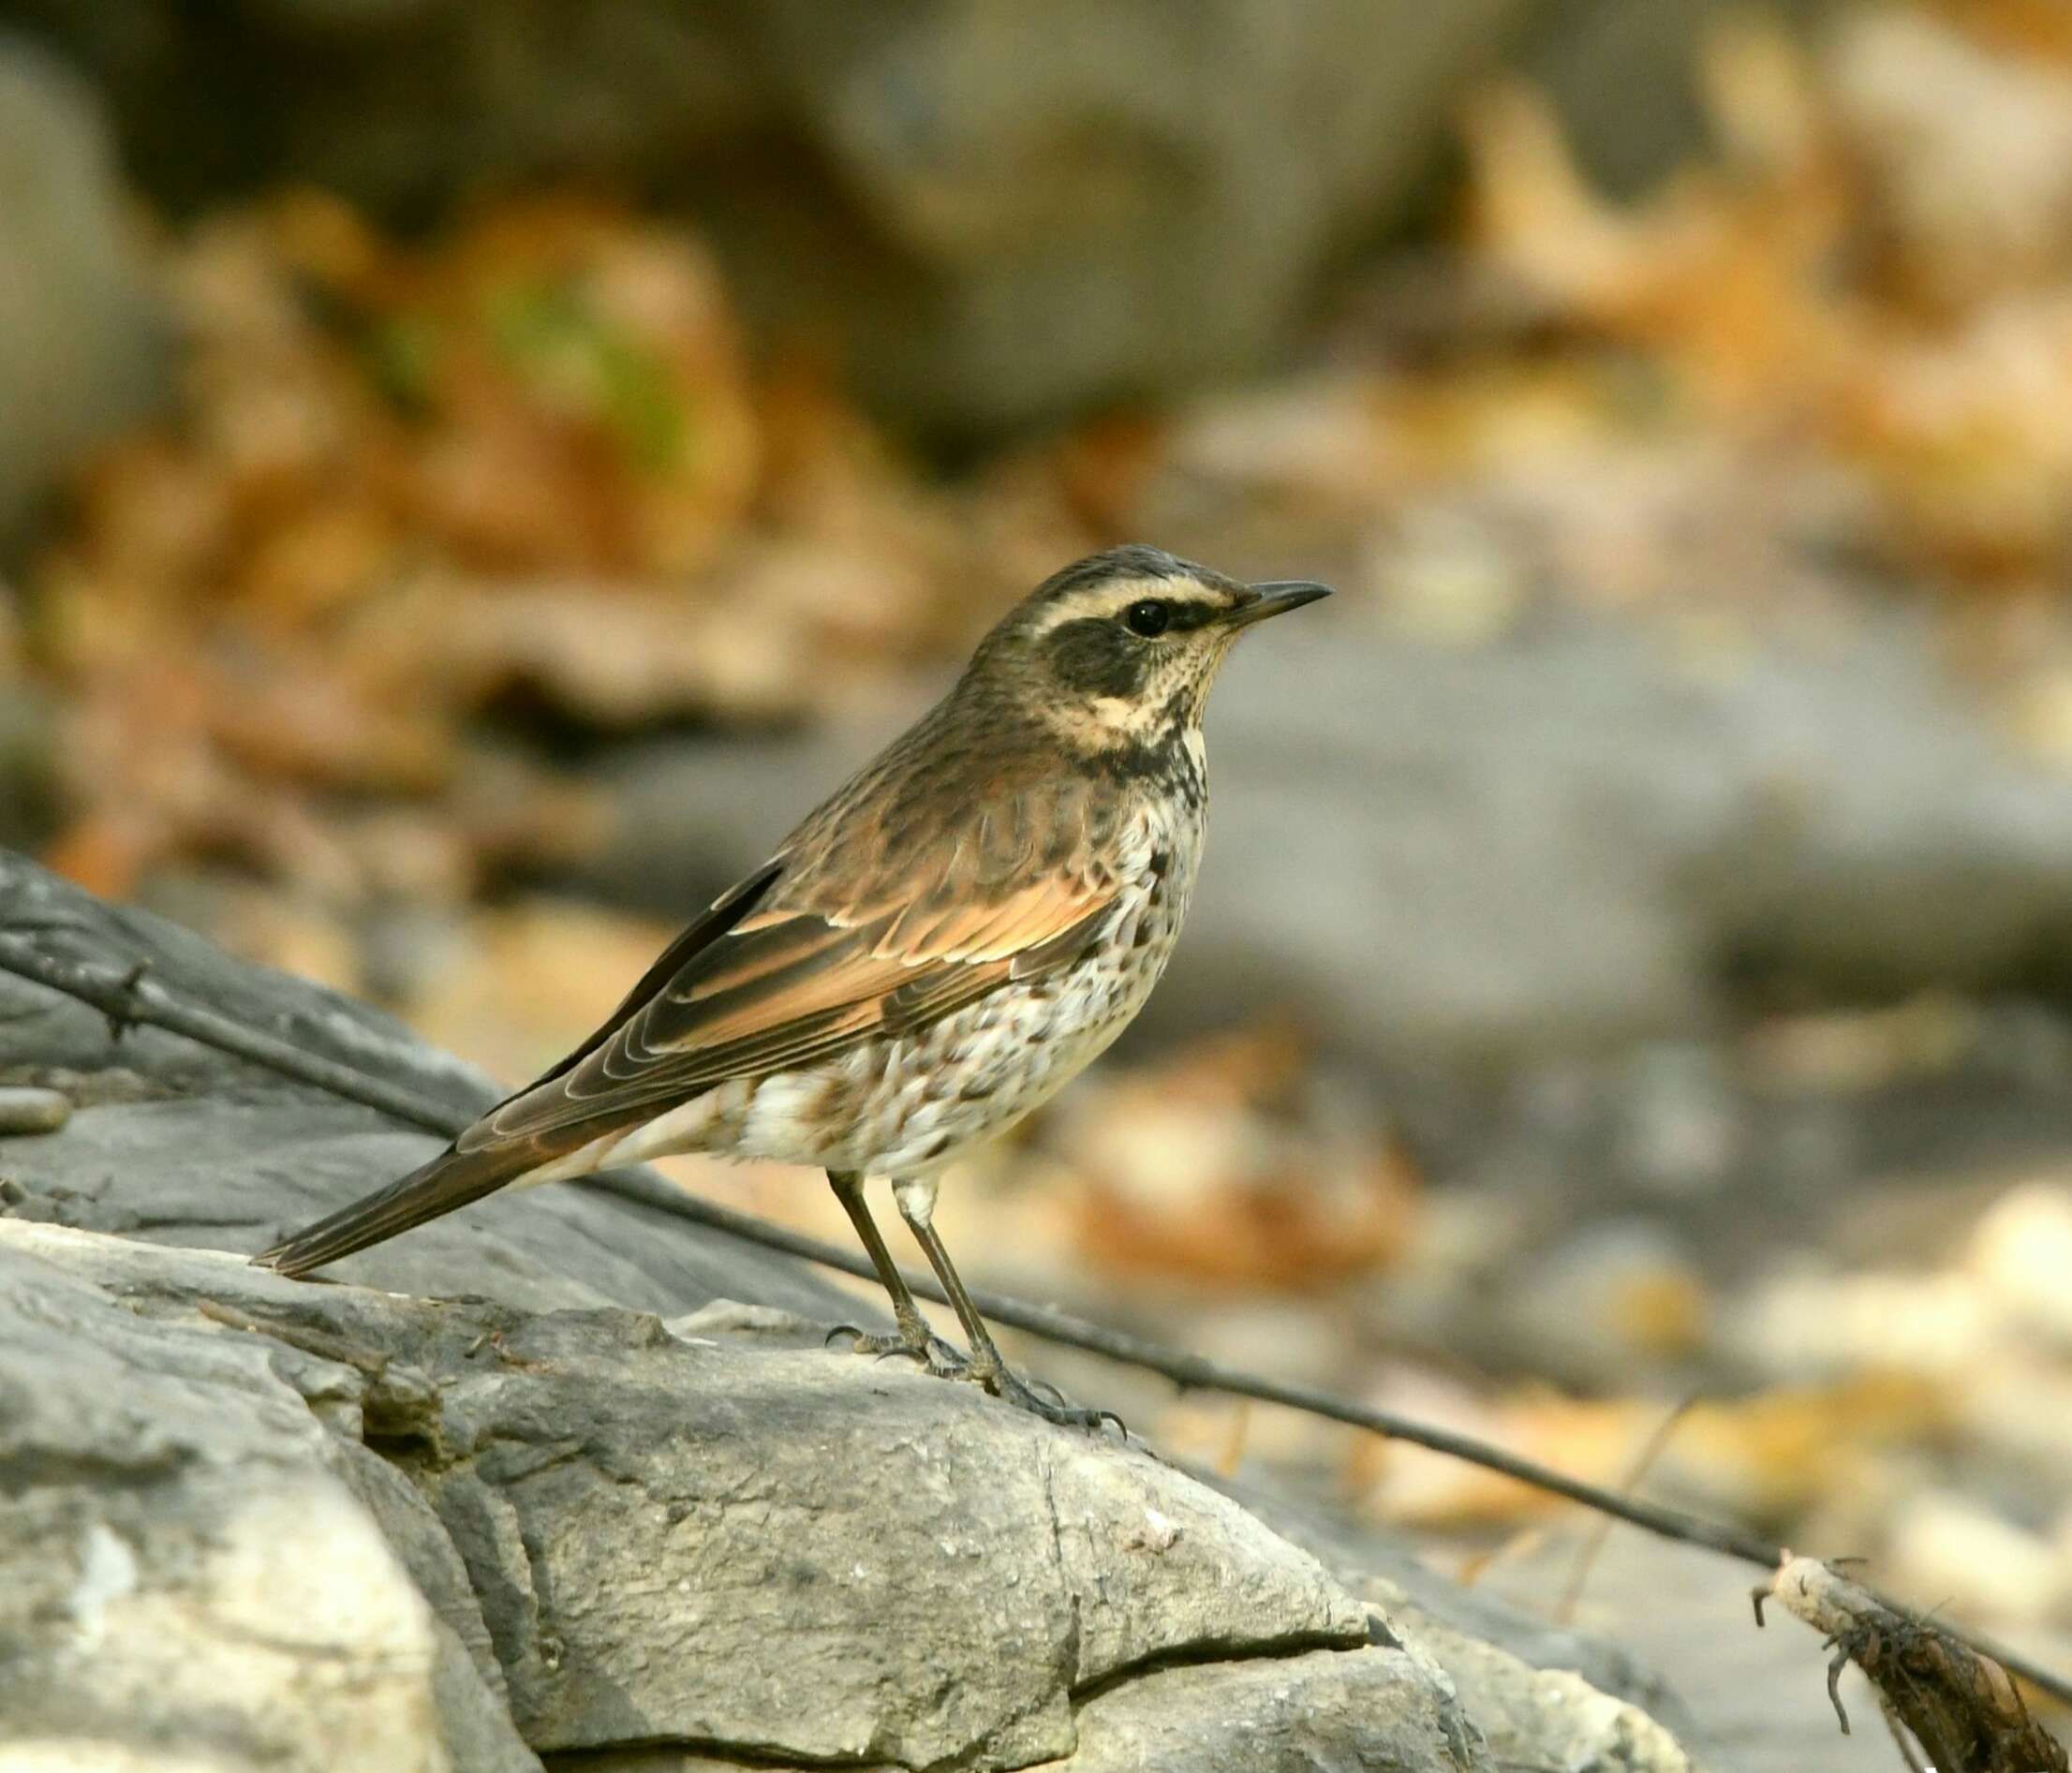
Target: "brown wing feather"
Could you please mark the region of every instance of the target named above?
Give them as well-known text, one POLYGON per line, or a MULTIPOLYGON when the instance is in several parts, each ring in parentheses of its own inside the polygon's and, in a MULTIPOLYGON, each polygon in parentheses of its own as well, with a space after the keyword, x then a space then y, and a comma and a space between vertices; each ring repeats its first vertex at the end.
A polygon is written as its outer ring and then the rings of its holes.
POLYGON ((942 929, 929 929, 925 946, 897 942, 898 914, 887 912, 859 923, 805 909, 762 911, 696 954, 580 1062, 506 1102, 462 1137, 461 1150, 538 1137, 578 1123, 621 1123, 689 1098, 724 1081, 807 1066, 881 1032, 910 1034, 1018 976, 1017 959, 1039 953, 1045 969, 1084 953, 1113 905, 1114 894, 1060 879, 1016 893, 942 929))
POLYGON ((529 1088, 563 1074, 584 1060, 718 937, 737 926, 767 893, 781 872, 782 862, 772 860, 722 895, 713 906, 674 938, 585 1042, 569 1054, 529 1088))
POLYGON ((299 1274, 472 1201, 598 1137, 630 1127, 727 1080, 807 1066, 876 1036, 910 1034, 1007 983, 1072 964, 1094 943, 1116 901, 1117 883, 1096 860, 1109 850, 1118 805, 1113 792, 1082 781, 1026 791, 1026 771, 1045 769, 1043 754, 1011 731, 947 739, 940 709, 807 819, 773 861, 729 894, 662 954, 603 1027, 553 1070, 486 1115, 420 1171, 277 1246, 259 1260, 299 1274))

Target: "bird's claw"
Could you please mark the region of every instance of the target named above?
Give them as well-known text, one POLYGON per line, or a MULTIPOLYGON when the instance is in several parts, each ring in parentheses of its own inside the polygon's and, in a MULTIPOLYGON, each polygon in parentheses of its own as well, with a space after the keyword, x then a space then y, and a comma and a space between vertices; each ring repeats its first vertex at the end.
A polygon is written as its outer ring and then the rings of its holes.
POLYGON ((823 1348, 846 1347, 849 1352, 880 1359, 906 1358, 934 1377, 972 1381, 1001 1400, 1055 1425, 1098 1431, 1112 1426, 1127 1444, 1130 1439, 1128 1427, 1114 1411, 1072 1405, 1050 1381, 1024 1379, 998 1360, 973 1359, 931 1332, 918 1337, 900 1332, 871 1333, 851 1323, 833 1325, 823 1337, 823 1348))
POLYGON ((1003 1401, 1058 1426, 1099 1431, 1112 1424, 1126 1442, 1130 1437, 1123 1420, 1112 1411, 1071 1405, 1055 1386, 1040 1381, 1031 1383, 1002 1364, 986 1368, 974 1366, 969 1375, 1003 1401))
POLYGON ((970 1365, 967 1356, 933 1333, 914 1338, 899 1332, 869 1333, 852 1324, 833 1325, 823 1339, 823 1347, 832 1349, 844 1341, 849 1352, 880 1359, 906 1358, 935 1377, 962 1378, 970 1365))
POLYGON ((959 1380, 966 1376, 971 1365, 969 1357, 946 1340, 931 1334, 923 1344, 901 1343, 897 1348, 886 1351, 885 1357, 899 1353, 912 1359, 933 1377, 959 1380))

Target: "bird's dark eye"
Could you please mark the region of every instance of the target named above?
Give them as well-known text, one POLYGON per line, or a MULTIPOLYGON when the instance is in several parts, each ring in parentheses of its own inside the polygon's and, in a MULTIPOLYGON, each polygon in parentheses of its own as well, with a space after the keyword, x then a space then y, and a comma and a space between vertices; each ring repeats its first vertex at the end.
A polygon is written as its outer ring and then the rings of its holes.
POLYGON ((1147 638, 1155 637, 1164 632, 1170 624, 1172 613, 1168 603, 1154 599, 1145 599, 1132 604, 1124 613, 1124 623, 1133 633, 1147 638))

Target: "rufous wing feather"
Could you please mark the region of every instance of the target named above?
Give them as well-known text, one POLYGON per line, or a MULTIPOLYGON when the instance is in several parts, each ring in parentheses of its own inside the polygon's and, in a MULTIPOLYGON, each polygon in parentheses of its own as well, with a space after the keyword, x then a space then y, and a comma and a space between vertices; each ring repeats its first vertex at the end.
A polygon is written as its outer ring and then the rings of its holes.
POLYGON ((860 921, 810 909, 766 909, 703 950, 579 1063, 509 1101, 461 1139, 463 1150, 508 1139, 532 1138, 566 1126, 652 1115, 730 1079, 801 1068, 877 1035, 911 1033, 1014 979, 1031 976, 1018 964, 1032 956, 1042 969, 1070 963, 1093 942, 1115 897, 1061 882, 1053 887, 1026 888, 926 933, 924 944, 903 945, 895 940, 896 911, 866 915, 860 921))
POLYGON ((475 1200, 602 1136, 628 1128, 731 1079, 810 1066, 868 1039, 910 1034, 1008 983, 1070 963, 1091 945, 1113 907, 1114 888, 1060 875, 915 920, 902 915, 896 902, 876 909, 865 895, 831 910, 784 902, 782 859, 744 881, 673 944, 595 1035, 552 1071, 482 1116, 438 1157, 397 1183, 278 1244, 255 1260, 290 1275, 303 1273, 475 1200))

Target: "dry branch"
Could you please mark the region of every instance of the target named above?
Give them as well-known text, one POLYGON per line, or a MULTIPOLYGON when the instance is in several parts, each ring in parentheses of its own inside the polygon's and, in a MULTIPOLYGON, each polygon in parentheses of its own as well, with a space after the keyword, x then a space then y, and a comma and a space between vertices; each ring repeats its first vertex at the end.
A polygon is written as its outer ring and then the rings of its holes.
POLYGON ((1828 1690, 1844 1735, 1851 1727, 1837 1687, 1842 1669, 1853 1662, 1872 1684, 1905 1754, 1904 1733, 1917 1742, 1937 1773, 2068 1773, 2065 1750, 2035 1721, 2007 1669, 1935 1622, 1906 1612, 1816 1559, 1786 1557, 1770 1581, 1753 1590, 1757 1624, 1764 1623, 1764 1602, 1773 1599, 1787 1611, 1822 1633, 1834 1654, 1828 1667, 1828 1690))

